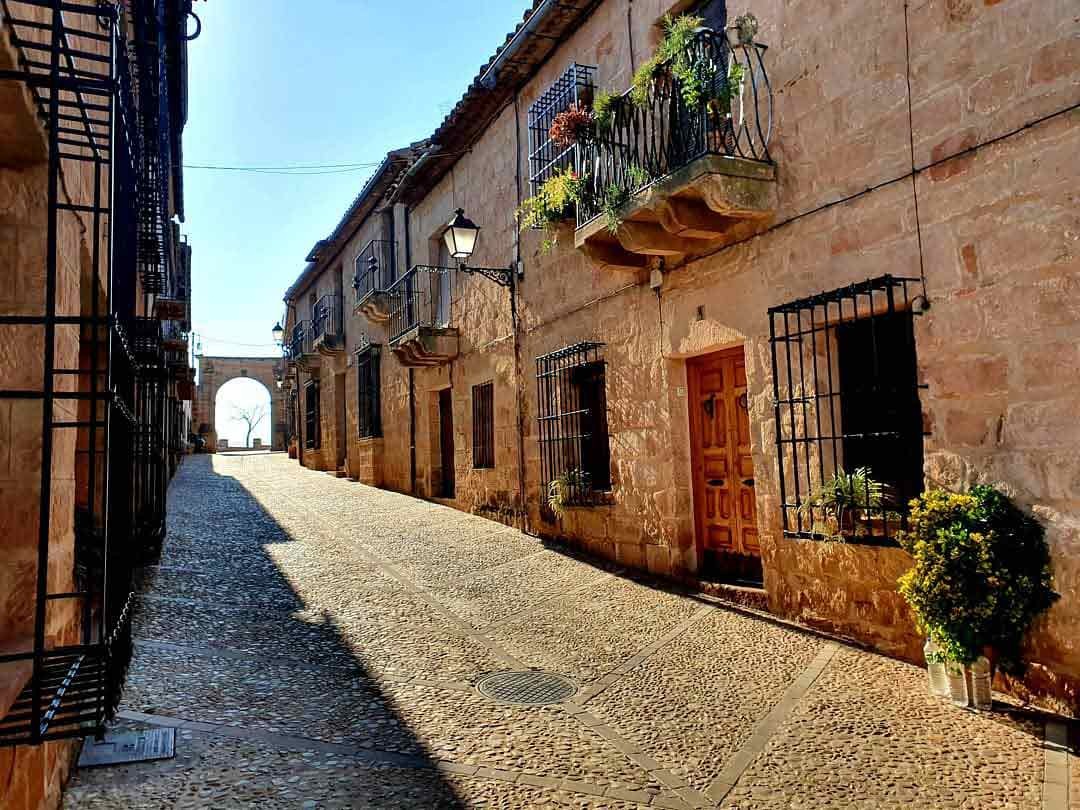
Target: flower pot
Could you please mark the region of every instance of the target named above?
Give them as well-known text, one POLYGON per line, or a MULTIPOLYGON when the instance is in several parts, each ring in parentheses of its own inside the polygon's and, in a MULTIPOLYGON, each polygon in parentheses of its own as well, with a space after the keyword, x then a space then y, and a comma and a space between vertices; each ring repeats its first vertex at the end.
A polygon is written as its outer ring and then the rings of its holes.
POLYGON ((944 698, 949 697, 949 685, 945 665, 940 656, 941 652, 939 647, 932 639, 928 638, 924 646, 924 655, 927 662, 928 680, 928 690, 931 695, 944 698))
POLYGON ((991 668, 989 660, 984 656, 979 656, 969 667, 971 686, 971 701, 974 708, 985 711, 992 709, 991 668))
POLYGON ((947 677, 949 698, 954 705, 966 708, 969 704, 969 698, 968 683, 966 667, 957 662, 949 662, 945 665, 947 677))

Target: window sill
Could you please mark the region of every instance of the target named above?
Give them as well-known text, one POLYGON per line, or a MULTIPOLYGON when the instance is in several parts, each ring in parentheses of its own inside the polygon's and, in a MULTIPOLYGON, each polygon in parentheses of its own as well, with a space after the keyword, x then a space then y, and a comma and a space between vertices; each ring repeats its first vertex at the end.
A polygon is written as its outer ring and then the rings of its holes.
POLYGON ((803 542, 822 543, 844 546, 859 546, 885 548, 901 548, 897 540, 893 537, 889 537, 873 535, 865 536, 843 536, 838 539, 807 532, 784 531, 783 536, 787 539, 803 542))

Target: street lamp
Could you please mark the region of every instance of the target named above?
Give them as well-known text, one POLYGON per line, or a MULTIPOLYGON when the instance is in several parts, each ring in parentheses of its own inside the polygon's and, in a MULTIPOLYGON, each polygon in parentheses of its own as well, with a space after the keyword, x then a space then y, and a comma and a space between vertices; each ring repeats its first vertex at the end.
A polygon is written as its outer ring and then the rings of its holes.
POLYGON ((281 344, 283 340, 284 332, 280 322, 276 322, 272 330, 273 341, 277 344, 281 344))
POLYGON ((452 258, 463 262, 469 259, 474 252, 476 240, 480 229, 473 221, 464 216, 464 209, 458 208, 446 228, 443 237, 452 258))
POLYGON ((520 271, 513 266, 502 268, 469 267, 466 263, 474 252, 480 228, 470 219, 466 217, 463 209, 458 208, 444 230, 443 237, 450 256, 459 262, 459 271, 468 274, 479 274, 505 287, 513 289, 516 278, 520 277, 520 271))

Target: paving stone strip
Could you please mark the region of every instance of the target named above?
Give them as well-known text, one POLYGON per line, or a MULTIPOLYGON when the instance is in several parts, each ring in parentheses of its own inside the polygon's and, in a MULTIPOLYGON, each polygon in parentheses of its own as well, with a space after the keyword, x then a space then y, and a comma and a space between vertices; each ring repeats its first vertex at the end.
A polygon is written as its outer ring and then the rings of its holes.
POLYGON ((756 727, 750 737, 727 762, 722 770, 705 791, 706 795, 719 805, 738 781, 740 777, 750 764, 765 748, 770 739, 774 735, 802 697, 807 693, 837 652, 839 645, 834 642, 828 642, 784 693, 780 700, 756 727))
POLYGON ((1045 753, 1042 810, 1070 810, 1069 737, 1068 726, 1063 722, 1051 720, 1046 723, 1044 742, 1045 753))

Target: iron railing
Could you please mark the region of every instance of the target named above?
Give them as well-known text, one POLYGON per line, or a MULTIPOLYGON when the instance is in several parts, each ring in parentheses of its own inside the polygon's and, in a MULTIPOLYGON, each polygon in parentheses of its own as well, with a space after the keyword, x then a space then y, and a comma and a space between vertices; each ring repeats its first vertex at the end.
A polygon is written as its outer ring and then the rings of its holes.
POLYGON ((388 325, 388 334, 391 344, 416 328, 423 327, 442 329, 449 328, 451 321, 453 289, 453 272, 451 268, 423 265, 415 265, 388 289, 390 315, 388 325))
POLYGON ((353 283, 356 304, 360 304, 372 294, 385 291, 394 283, 396 248, 396 242, 389 240, 373 239, 363 246, 356 258, 353 283))
POLYGON ((343 336, 343 322, 341 294, 334 293, 322 296, 315 304, 311 326, 311 337, 313 345, 320 342, 326 345, 338 345, 343 336))
POLYGON ((585 224, 608 207, 624 204, 639 190, 706 155, 735 157, 770 163, 768 146, 772 125, 772 94, 763 59, 766 46, 757 43, 730 45, 725 34, 702 28, 690 46, 689 61, 707 77, 697 100, 689 104, 684 89, 667 64, 659 66, 643 100, 635 100, 631 89, 613 101, 609 121, 598 123, 595 137, 580 145, 580 171, 586 186, 577 209, 577 225, 585 224))
POLYGON ((288 359, 294 362, 299 360, 306 354, 312 354, 314 350, 311 325, 310 321, 305 320, 299 322, 294 326, 286 349, 288 359))

